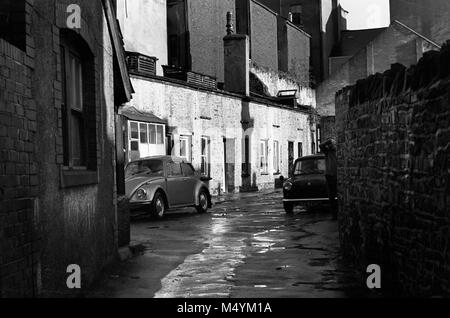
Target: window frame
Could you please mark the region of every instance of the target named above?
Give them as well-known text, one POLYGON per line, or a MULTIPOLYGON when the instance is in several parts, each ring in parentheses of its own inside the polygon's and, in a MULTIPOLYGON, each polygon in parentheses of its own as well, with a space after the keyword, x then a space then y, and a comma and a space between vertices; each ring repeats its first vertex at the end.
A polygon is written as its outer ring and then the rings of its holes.
POLYGON ((205 136, 202 136, 200 145, 201 149, 200 154, 201 165, 201 169, 200 170, 202 175, 209 177, 211 174, 211 153, 210 148, 211 150, 210 143, 210 138, 205 136), (203 151, 203 142, 205 142, 205 154, 203 151), (202 161, 205 160, 204 162, 202 161))
POLYGON ((268 148, 268 140, 260 140, 260 169, 261 175, 267 175, 269 174, 269 170, 268 159, 269 158, 268 153, 269 153, 268 148), (263 158, 265 159, 263 163, 263 158))
POLYGON ((60 187, 63 189, 67 188, 94 185, 99 183, 98 156, 98 112, 96 95, 97 83, 95 75, 95 57, 84 39, 74 31, 66 29, 60 29, 60 49, 57 55, 58 61, 61 71, 59 79, 61 87, 60 121, 59 131, 62 138, 62 147, 58 152, 57 163, 60 169, 60 187), (80 152, 83 156, 79 163, 75 161, 73 155, 73 124, 71 121, 74 116, 74 112, 81 117, 82 122, 79 126, 79 131, 82 137, 80 143, 80 152), (70 54, 78 60, 78 90, 80 94, 78 97, 78 107, 73 107, 70 94, 71 90, 69 87, 73 81, 69 80, 73 73, 70 64, 70 54), (62 157, 61 161, 58 157, 62 157))
POLYGON ((281 162, 280 147, 280 143, 278 140, 274 140, 273 143, 273 174, 277 175, 280 174, 281 174, 281 162))
POLYGON ((191 137, 187 135, 180 135, 179 140, 179 146, 180 144, 179 150, 180 158, 181 158, 187 162, 192 162, 191 143, 191 137), (182 150, 182 142, 186 142, 186 148, 185 146, 186 152, 186 156, 183 156, 181 152, 182 150))

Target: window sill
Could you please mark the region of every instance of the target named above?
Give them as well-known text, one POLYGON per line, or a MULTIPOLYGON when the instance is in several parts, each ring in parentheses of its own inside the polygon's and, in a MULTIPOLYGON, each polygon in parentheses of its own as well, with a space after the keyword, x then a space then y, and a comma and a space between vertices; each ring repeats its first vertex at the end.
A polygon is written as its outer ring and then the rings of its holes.
POLYGON ((61 170, 61 188, 68 188, 84 186, 98 184, 98 174, 96 171, 80 170, 68 170, 64 166, 61 170))
POLYGON ((281 172, 274 172, 273 174, 274 176, 278 176, 281 175, 281 172))
POLYGON ((262 175, 260 176, 269 176, 270 174, 266 172, 264 172, 260 174, 262 175))

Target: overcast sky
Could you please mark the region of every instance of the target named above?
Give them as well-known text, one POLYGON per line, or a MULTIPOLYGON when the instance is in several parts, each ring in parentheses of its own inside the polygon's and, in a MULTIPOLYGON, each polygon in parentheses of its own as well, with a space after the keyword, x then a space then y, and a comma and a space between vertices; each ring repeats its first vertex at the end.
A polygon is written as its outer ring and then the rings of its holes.
POLYGON ((341 6, 349 12, 348 19, 348 29, 361 29, 385 27, 389 25, 390 21, 389 0, 340 0, 341 6))

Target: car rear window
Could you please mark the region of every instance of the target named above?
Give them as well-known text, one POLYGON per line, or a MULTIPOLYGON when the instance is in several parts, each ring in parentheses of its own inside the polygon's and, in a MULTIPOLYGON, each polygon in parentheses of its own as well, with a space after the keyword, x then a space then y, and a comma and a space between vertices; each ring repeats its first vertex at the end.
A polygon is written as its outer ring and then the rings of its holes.
POLYGON ((325 173, 326 166, 325 161, 325 159, 306 159, 304 160, 300 160, 296 163, 294 171, 294 175, 303 175, 310 174, 325 173))

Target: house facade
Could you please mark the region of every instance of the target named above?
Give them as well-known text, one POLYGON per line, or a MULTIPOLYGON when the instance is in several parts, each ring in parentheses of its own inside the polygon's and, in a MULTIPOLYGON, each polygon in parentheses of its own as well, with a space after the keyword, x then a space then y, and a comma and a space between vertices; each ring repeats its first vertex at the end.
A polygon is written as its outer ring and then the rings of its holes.
MULTIPOLYGON (((123 150, 129 160, 154 155, 175 155, 190 161, 198 171, 212 178, 209 185, 211 192, 215 194, 270 188, 275 187, 275 180, 289 175, 290 168, 298 155, 306 155, 316 151, 317 141, 315 122, 315 93, 300 77, 309 73, 309 35, 296 27, 284 25, 285 59, 290 58, 303 68, 305 73, 290 72, 286 61, 286 75, 282 77, 278 65, 280 55, 278 51, 279 22, 275 13, 260 4, 253 2, 273 23, 269 24, 257 34, 258 28, 254 28, 253 34, 234 34, 242 39, 247 38, 248 46, 227 48, 226 29, 228 11, 233 35, 238 29, 236 23, 237 1, 167 1, 166 22, 156 18, 152 25, 140 24, 149 29, 133 34, 124 33, 125 48, 128 52, 128 64, 135 93, 132 99, 121 112, 124 146, 123 150), (144 46, 138 53, 134 51, 133 43, 143 43, 150 39, 139 34, 159 33, 166 29, 167 52, 158 52, 144 46), (274 35, 275 42, 271 53, 273 65, 262 60, 254 61, 264 43, 254 40, 258 36, 263 40, 263 35, 274 35), (238 60, 242 61, 238 71, 242 76, 233 75, 238 60), (298 61, 291 53, 299 46, 298 61), (287 92, 291 97, 279 97, 280 92, 287 92), (236 89, 238 85, 249 88, 242 90, 236 89), (231 53, 236 58, 226 60, 231 53), (160 61, 168 61, 169 65, 162 65, 160 61), (163 69, 162 77, 158 72, 159 68, 163 69)), ((124 1, 118 1, 119 20, 123 31, 147 18, 141 11, 131 11, 124 1)), ((254 21, 258 21, 258 15, 253 15, 254 21)), ((153 1, 156 6, 161 1, 153 1)))
POLYGON ((68 288, 67 282, 69 265, 76 265, 81 269, 82 286, 88 286, 103 268, 116 257, 118 248, 115 128, 116 111, 118 106, 128 101, 132 90, 125 65, 120 33, 116 23, 114 5, 110 0, 98 1, 39 1, 26 0, 22 1, 1 1, 0 14, 4 17, 0 39, 0 147, 1 151, 0 174, 0 252, 0 297, 60 296, 77 296, 77 290, 68 288))

